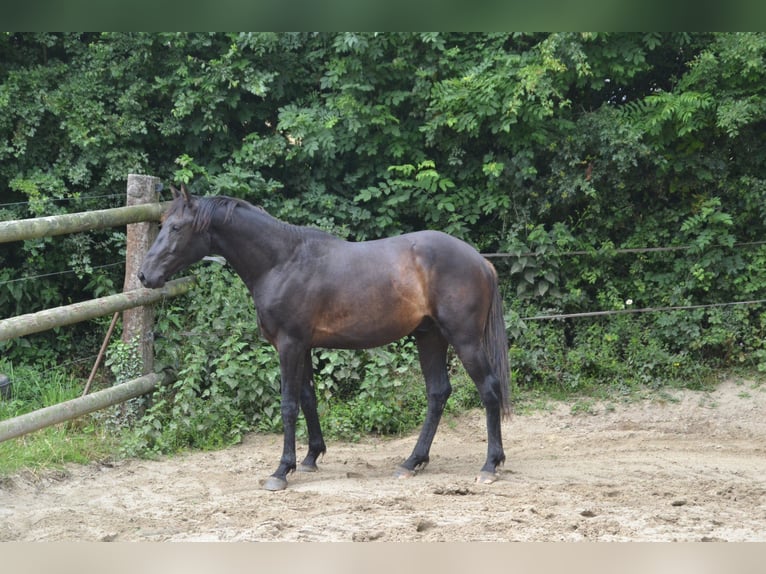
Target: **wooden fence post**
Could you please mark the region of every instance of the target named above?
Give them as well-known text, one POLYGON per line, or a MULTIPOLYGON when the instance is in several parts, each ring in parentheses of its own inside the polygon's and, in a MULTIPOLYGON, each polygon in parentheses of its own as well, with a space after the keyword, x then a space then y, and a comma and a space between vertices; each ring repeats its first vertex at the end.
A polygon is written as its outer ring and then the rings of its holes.
MULTIPOLYGON (((153 372, 154 364, 153 338, 154 310, 152 305, 123 311, 123 328, 122 339, 126 344, 137 338, 139 342, 139 348, 143 363, 142 372, 146 374, 153 372)), ((142 262, 158 233, 158 224, 152 221, 127 225, 127 241, 124 292, 142 287, 136 275, 142 262)), ((143 175, 129 174, 127 182, 127 206, 159 202, 159 178, 143 175)))

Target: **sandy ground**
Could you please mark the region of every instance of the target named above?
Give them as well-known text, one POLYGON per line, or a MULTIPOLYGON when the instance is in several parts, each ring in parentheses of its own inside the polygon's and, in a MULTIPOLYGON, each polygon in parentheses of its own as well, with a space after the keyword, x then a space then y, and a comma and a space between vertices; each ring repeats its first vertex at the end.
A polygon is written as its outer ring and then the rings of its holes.
POLYGON ((746 381, 727 381, 712 392, 672 391, 664 400, 595 404, 586 412, 569 404, 551 404, 549 409, 515 415, 504 424, 507 462, 496 483, 484 486, 473 482, 486 450, 483 413, 478 411, 444 421, 435 440, 429 467, 412 479, 393 479, 392 470, 414 447, 415 436, 348 443, 330 442, 318 474, 292 474, 289 490, 276 493, 261 490, 260 483, 275 468, 281 449, 281 436, 249 435, 241 445, 217 452, 193 453, 159 461, 133 460, 73 467, 41 477, 18 475, 0 483, 0 541, 650 541, 766 541, 766 386, 746 381))

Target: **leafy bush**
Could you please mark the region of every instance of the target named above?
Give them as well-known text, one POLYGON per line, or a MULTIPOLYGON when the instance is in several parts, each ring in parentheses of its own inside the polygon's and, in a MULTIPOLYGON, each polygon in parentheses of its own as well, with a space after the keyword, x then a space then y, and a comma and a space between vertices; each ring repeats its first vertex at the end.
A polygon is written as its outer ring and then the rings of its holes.
POLYGON ((382 348, 357 351, 319 349, 314 352, 315 362, 319 367, 315 376, 315 382, 319 396, 319 409, 323 422, 323 429, 329 436, 354 437, 367 433, 396 434, 411 429, 421 421, 425 411, 425 393, 414 342, 405 339, 382 348))
POLYGON ((530 321, 525 323, 520 336, 516 338, 510 350, 511 361, 516 376, 515 384, 523 388, 547 389, 565 394, 615 394, 628 393, 647 388, 656 389, 666 385, 699 388, 708 380, 712 372, 709 363, 697 360, 694 352, 657 337, 651 327, 655 317, 632 315, 623 315, 605 318, 583 319, 573 335, 569 321, 530 321))
MULTIPOLYGON (((227 33, 0 34, 0 188, 6 192, 0 210, 2 220, 121 205, 126 173, 148 173, 185 180, 196 194, 226 194, 246 199, 293 223, 316 225, 350 239, 376 238, 414 229, 435 228, 456 234, 484 251, 509 251, 515 256, 497 264, 507 303, 514 366, 521 385, 580 389, 701 379, 710 368, 744 364, 766 370, 763 308, 756 305, 546 322, 520 319, 538 315, 624 309, 630 299, 635 307, 704 305, 761 298, 766 286, 765 205, 766 34, 760 33, 227 33), (641 247, 675 250, 625 253, 641 247)), ((166 304, 158 328, 159 357, 179 372, 177 385, 158 394, 133 438, 137 448, 164 450, 178 444, 219 444, 236 439, 244 428, 278 429, 278 368, 274 352, 257 337, 254 311, 242 284, 224 274, 201 268, 199 295, 166 304)), ((114 291, 121 284, 120 267, 107 267, 124 259, 124 233, 115 230, 0 246, 0 315, 10 316, 114 291)), ((415 408, 391 412, 385 404, 423 404, 412 347, 403 342, 392 354, 316 352, 321 408, 342 429, 401 429, 415 408)), ((0 353, 16 362, 48 366, 98 347, 105 325, 97 322, 0 343, 0 353)))
POLYGON ((270 428, 278 415, 279 373, 277 358, 258 338, 255 316, 246 288, 236 275, 214 264, 196 268, 197 286, 192 295, 167 302, 159 311, 155 331, 157 367, 172 367, 177 373, 177 381, 170 386, 161 388, 154 394, 151 405, 132 431, 127 441, 127 452, 168 452, 184 447, 213 448, 238 441, 243 431, 252 426, 270 428))

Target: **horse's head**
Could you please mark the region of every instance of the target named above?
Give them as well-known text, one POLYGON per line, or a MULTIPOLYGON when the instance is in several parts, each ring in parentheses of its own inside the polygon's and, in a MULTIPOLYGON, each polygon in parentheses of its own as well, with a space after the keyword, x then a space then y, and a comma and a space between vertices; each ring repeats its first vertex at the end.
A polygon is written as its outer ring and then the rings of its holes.
POLYGON ((210 250, 210 235, 207 229, 201 230, 195 225, 197 206, 197 199, 190 195, 183 184, 180 191, 171 186, 174 200, 163 218, 161 229, 155 241, 145 257, 138 274, 138 278, 145 287, 153 288, 162 287, 170 277, 209 254, 210 250))

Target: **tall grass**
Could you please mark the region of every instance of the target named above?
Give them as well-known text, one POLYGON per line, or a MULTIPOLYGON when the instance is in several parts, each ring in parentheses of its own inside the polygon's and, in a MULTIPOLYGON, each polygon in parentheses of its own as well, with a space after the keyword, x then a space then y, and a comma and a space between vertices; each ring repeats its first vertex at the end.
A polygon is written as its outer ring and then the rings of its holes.
MULTIPOLYGON (((61 468, 68 462, 82 463, 111 457, 115 449, 116 439, 109 434, 97 416, 86 416, 0 443, 0 476, 11 475, 23 469, 34 473, 61 468)), ((58 369, 43 371, 27 366, 19 366, 0 360, 0 372, 5 374, 12 380, 12 393, 10 399, 0 400, 0 420, 8 419, 77 397, 82 393, 83 382, 70 374, 58 369)))

